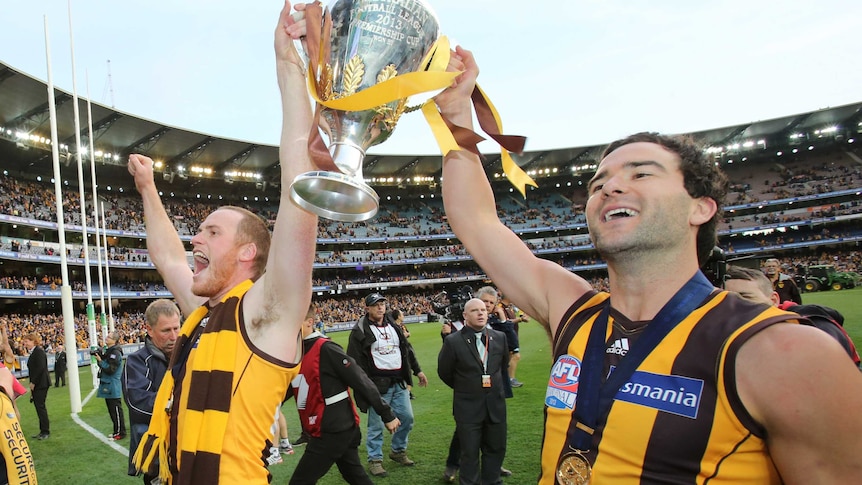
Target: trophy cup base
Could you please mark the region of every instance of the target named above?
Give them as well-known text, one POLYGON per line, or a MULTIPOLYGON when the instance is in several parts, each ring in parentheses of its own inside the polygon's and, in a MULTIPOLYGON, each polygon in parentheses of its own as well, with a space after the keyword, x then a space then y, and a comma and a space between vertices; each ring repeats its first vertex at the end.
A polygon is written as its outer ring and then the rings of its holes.
POLYGON ((290 198, 298 206, 321 217, 332 220, 344 222, 360 222, 371 218, 377 213, 379 206, 379 197, 373 189, 362 181, 343 174, 323 171, 313 171, 299 175, 290 186, 290 198))

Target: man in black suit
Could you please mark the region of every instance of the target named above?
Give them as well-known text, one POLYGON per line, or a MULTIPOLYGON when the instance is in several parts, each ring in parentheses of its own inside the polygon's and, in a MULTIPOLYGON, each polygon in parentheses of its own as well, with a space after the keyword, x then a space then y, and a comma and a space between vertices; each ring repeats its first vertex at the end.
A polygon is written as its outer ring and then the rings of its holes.
POLYGON ((50 387, 50 378, 47 363, 47 356, 41 345, 41 338, 37 333, 33 332, 23 337, 23 345, 30 353, 27 363, 30 383, 31 397, 39 419, 40 433, 32 437, 41 440, 48 438, 50 434, 49 419, 45 403, 48 391, 50 387))
POLYGON ((506 435, 507 431, 505 398, 512 395, 507 372, 509 354, 505 334, 487 327, 488 312, 482 300, 474 298, 466 303, 464 309, 464 328, 446 337, 438 357, 438 374, 442 381, 454 389, 453 412, 461 447, 460 468, 460 484, 465 485, 481 484, 488 485, 501 483, 500 472, 506 449, 506 435))
POLYGON ((62 345, 58 345, 55 355, 55 363, 54 370, 55 376, 54 387, 66 386, 67 357, 66 353, 62 345))

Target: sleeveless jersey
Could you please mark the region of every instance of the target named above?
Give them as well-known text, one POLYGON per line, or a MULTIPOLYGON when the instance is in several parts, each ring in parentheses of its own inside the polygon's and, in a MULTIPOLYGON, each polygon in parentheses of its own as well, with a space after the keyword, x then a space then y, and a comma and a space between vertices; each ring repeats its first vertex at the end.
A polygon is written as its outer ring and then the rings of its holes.
MULTIPOLYGON (((222 331, 239 331, 241 338, 237 339, 235 362, 231 385, 231 396, 218 473, 218 484, 264 484, 269 482, 270 475, 265 466, 273 441, 273 436, 270 429, 273 421, 273 410, 280 407, 290 382, 299 371, 299 364, 292 364, 273 358, 255 347, 251 342, 244 325, 239 299, 232 298, 213 308, 203 326, 214 326, 222 331)), ((185 377, 182 386, 179 409, 187 409, 188 389, 191 379, 185 377)), ((199 347, 195 344, 188 357, 188 362, 193 362, 199 347)), ((194 423, 185 422, 184 430, 195 430, 194 423)), ((171 450, 178 450, 176 444, 172 442, 171 450)), ((183 436, 179 435, 174 438, 182 442, 183 436)), ((220 384, 211 381, 211 386, 220 384)), ((200 433, 207 432, 201 428, 200 433)))
MULTIPOLYGON (((781 480, 769 456, 764 439, 764 431, 745 410, 737 394, 734 363, 739 347, 754 334, 771 325, 793 320, 793 315, 775 308, 751 303, 725 291, 716 291, 697 309, 676 326, 640 364, 628 382, 622 385, 605 415, 599 417, 591 449, 585 455, 593 465, 591 483, 620 485, 645 483, 780 484, 781 480)), ((542 449, 542 469, 538 484, 553 485, 559 459, 568 452, 567 436, 576 402, 581 364, 590 330, 609 294, 590 292, 573 304, 564 316, 554 338, 554 360, 545 400, 545 426, 542 449)), ((605 359, 618 359, 615 342, 610 342, 605 359)), ((607 336, 611 335, 609 322, 607 336)))

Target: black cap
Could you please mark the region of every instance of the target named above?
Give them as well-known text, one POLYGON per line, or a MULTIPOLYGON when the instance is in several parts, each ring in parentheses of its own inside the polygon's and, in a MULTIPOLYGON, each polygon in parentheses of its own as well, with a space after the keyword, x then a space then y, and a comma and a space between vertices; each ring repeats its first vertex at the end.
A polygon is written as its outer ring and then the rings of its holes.
POLYGON ((371 306, 381 301, 386 301, 386 298, 379 293, 371 293, 365 297, 365 306, 371 306))

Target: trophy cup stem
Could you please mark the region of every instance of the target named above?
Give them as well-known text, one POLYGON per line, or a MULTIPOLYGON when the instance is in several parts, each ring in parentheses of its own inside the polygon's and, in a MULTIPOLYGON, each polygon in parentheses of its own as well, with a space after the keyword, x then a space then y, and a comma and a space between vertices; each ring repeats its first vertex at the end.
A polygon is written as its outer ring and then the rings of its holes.
POLYGON ((307 172, 298 176, 290 186, 290 197, 298 206, 321 217, 342 222, 357 222, 369 219, 377 213, 379 206, 379 197, 375 191, 363 181, 362 164, 365 152, 355 144, 340 142, 329 147, 336 166, 342 173, 322 171, 307 172))

